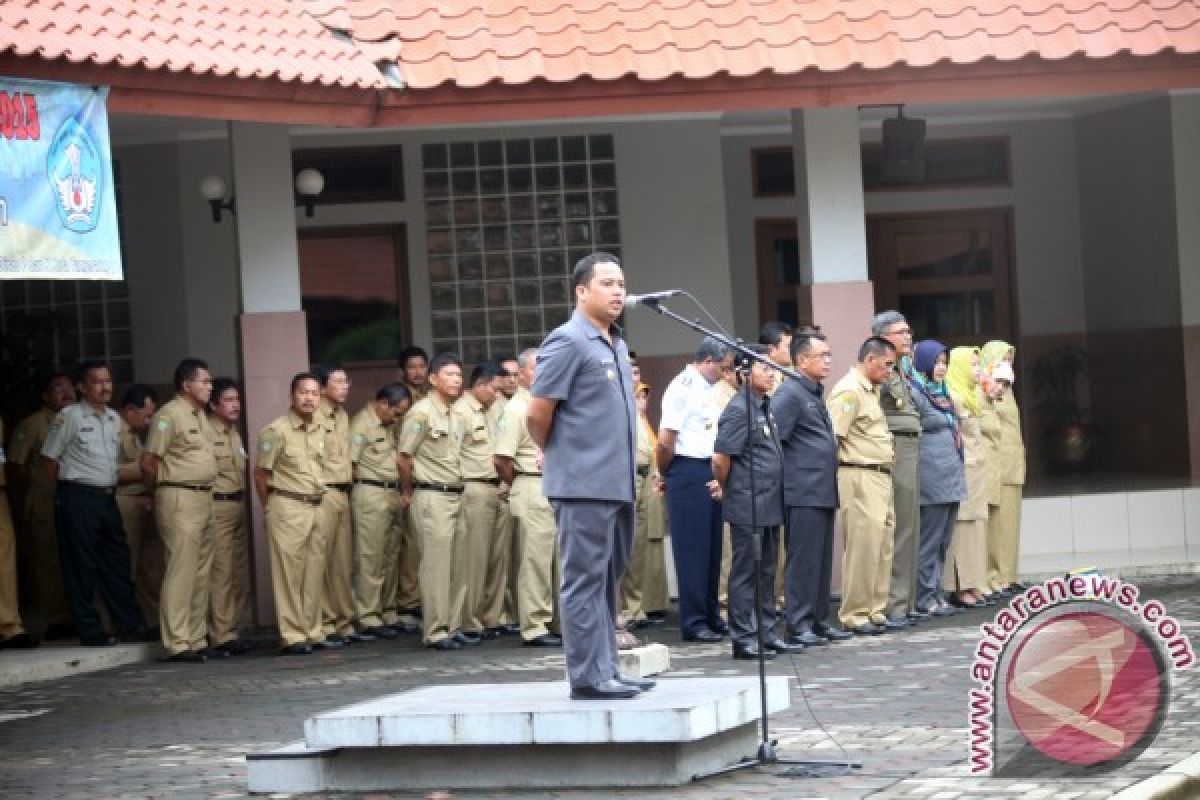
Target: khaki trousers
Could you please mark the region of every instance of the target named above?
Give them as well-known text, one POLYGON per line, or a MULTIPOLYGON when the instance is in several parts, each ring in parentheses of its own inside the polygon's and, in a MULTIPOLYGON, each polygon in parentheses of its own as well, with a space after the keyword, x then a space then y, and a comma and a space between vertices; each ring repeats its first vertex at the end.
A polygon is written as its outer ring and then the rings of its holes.
POLYGON ((135 593, 145 620, 158 620, 160 611, 159 604, 165 568, 165 559, 162 541, 156 528, 152 499, 149 495, 125 495, 117 494, 116 499, 131 558, 131 573, 135 586, 135 593))
POLYGON ((157 526, 163 541, 166 567, 161 591, 159 620, 163 645, 169 655, 192 650, 203 650, 207 644, 210 577, 213 549, 211 526, 213 503, 211 492, 172 487, 159 487, 155 494, 155 511, 157 526))
POLYGON ((892 483, 889 475, 871 470, 851 468, 838 468, 838 484, 840 504, 837 514, 844 526, 846 542, 842 565, 842 600, 838 615, 841 624, 849 629, 872 622, 877 623, 884 621, 892 570, 894 524, 892 483))
POLYGON ((421 584, 422 541, 411 506, 409 512, 403 515, 398 532, 398 563, 395 590, 391 597, 390 607, 396 619, 384 619, 387 624, 407 617, 406 621, 416 621, 411 616, 412 612, 420 607, 422 599, 421 584))
POLYGON ((271 493, 266 506, 265 517, 270 549, 272 585, 278 626, 284 646, 319 642, 324 638, 321 601, 324 584, 325 543, 319 532, 316 506, 271 493))
POLYGON ((1022 486, 1006 484, 1000 487, 1000 505, 989 507, 987 544, 988 562, 988 581, 991 591, 997 591, 1016 582, 1021 520, 1022 486))
POLYGON ((914 437, 896 436, 894 440, 895 460, 892 473, 894 534, 893 539, 893 555, 888 598, 884 614, 888 617, 903 617, 913 608, 916 601, 917 567, 920 538, 919 440, 914 437))
POLYGON ((213 552, 209 583, 210 589, 209 638, 215 646, 238 639, 240 628, 250 623, 246 613, 249 593, 249 533, 244 501, 214 501, 211 528, 213 552))
POLYGON ((462 495, 434 490, 418 489, 413 493, 412 516, 421 544, 419 577, 424 644, 431 644, 446 638, 459 629, 463 607, 457 601, 453 583, 456 562, 462 555, 458 539, 458 519, 462 503, 462 495))
POLYGON ((516 585, 516 603, 521 636, 527 641, 551 632, 557 606, 557 528, 554 513, 543 493, 541 477, 528 475, 517 475, 510 494, 510 510, 516 521, 517 536, 519 543, 519 555, 516 585))
POLYGON ((6 639, 24 632, 19 613, 17 585, 16 552, 15 534, 7 496, 4 487, 0 486, 0 639, 6 639))
POLYGON ((355 614, 353 589, 354 549, 350 496, 345 492, 335 489, 330 489, 325 492, 318 510, 318 524, 327 547, 326 558, 325 581, 322 603, 323 632, 327 635, 347 635, 353 632, 353 621, 355 614))
POLYGON ((399 527, 402 516, 399 491, 365 484, 355 484, 351 498, 353 516, 355 563, 355 616, 361 628, 373 628, 384 624, 385 591, 394 592, 398 572, 397 553, 399 527))
POLYGON ((25 505, 25 517, 30 543, 30 569, 33 580, 33 594, 44 625, 58 625, 73 626, 73 619, 68 607, 59 555, 55 521, 54 494, 46 496, 28 496, 25 505))
POLYGON ((721 610, 728 609, 728 590, 729 576, 732 564, 732 550, 731 529, 729 523, 722 523, 722 545, 719 577, 718 604, 721 610))
POLYGON ((984 589, 987 584, 987 520, 958 520, 955 524, 950 545, 946 553, 943 580, 943 587, 946 591, 961 592, 984 589))
POLYGON ((493 628, 512 623, 516 615, 511 613, 512 593, 510 587, 510 577, 513 571, 513 535, 514 523, 507 500, 499 501, 493 528, 481 605, 482 623, 485 628, 493 628))
POLYGON ((489 566, 493 560, 494 537, 501 505, 498 487, 478 481, 465 481, 457 534, 461 555, 455 562, 455 572, 452 576, 456 607, 462 607, 461 630, 478 634, 483 631, 486 612, 485 595, 489 566))
POLYGON ((620 584, 621 596, 620 609, 627 623, 646 619, 646 609, 644 605, 644 585, 646 574, 646 559, 648 548, 648 533, 646 503, 648 494, 652 494, 653 490, 648 484, 648 476, 640 476, 636 482, 634 539, 629 561, 620 584))
MULTIPOLYGON (((668 587, 665 558, 664 538, 666 526, 664 496, 655 490, 648 477, 642 494, 643 502, 639 508, 645 512, 646 545, 643 567, 642 598, 642 608, 646 613, 665 612, 669 607, 668 587)), ((643 527, 642 520, 639 516, 637 523, 639 527, 643 527)))

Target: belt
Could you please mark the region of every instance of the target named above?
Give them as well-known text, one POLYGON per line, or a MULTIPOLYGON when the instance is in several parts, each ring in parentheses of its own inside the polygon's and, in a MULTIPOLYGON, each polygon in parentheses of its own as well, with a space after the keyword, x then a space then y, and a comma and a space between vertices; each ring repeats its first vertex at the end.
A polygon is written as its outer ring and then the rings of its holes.
POLYGON ((178 482, 158 482, 155 486, 163 488, 178 488, 202 492, 210 492, 212 489, 212 485, 196 485, 178 482))
POLYGON ((59 487, 64 487, 82 490, 87 492, 106 495, 110 496, 114 495, 116 486, 96 486, 75 481, 61 480, 58 483, 59 487))
POLYGON ((388 489, 397 489, 399 486, 399 482, 395 481, 383 481, 363 478, 365 479, 355 479, 353 484, 358 484, 367 485, 379 488, 388 489))
POLYGON ((348 482, 346 483, 334 483, 326 484, 326 488, 334 489, 348 494, 352 488, 352 483, 348 482))
POLYGON ((235 491, 237 492, 223 493, 214 492, 212 496, 214 501, 227 502, 241 502, 245 496, 245 491, 235 491))
POLYGON ((638 476, 644 477, 648 475, 650 470, 650 466, 637 466, 636 471, 638 476))
POLYGON ((322 493, 312 494, 306 494, 288 491, 271 487, 268 491, 269 493, 281 496, 285 498, 303 502, 307 504, 315 506, 320 505, 322 498, 322 493))
POLYGON ((893 436, 897 436, 909 438, 919 438, 920 434, 919 432, 909 431, 892 431, 893 436))
POLYGON ((847 468, 860 469, 874 471, 889 475, 891 474, 891 467, 886 465, 878 464, 862 464, 839 462, 838 466, 841 468, 847 468))
POLYGON ((482 483, 494 486, 499 486, 501 482, 500 478, 466 478, 464 482, 482 483))
POLYGON ((515 474, 519 476, 524 476, 541 477, 543 473, 541 472, 528 472, 517 470, 516 469, 515 474))
POLYGON ((461 494, 464 490, 463 486, 457 486, 434 483, 427 483, 419 482, 413 484, 414 489, 429 490, 455 494, 461 494))

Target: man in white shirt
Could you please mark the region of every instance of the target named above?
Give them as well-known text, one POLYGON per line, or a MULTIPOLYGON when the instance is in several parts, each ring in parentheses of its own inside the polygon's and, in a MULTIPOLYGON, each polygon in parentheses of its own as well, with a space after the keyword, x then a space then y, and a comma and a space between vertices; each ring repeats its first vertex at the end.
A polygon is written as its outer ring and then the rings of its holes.
POLYGON ((729 630, 720 616, 717 597, 721 556, 722 511, 719 501, 720 489, 712 473, 711 461, 721 407, 715 385, 731 361, 732 355, 726 346, 710 337, 701 342, 692 362, 671 382, 663 396, 661 421, 656 453, 660 470, 665 477, 673 553, 678 581, 681 632, 685 641, 716 642, 729 630))

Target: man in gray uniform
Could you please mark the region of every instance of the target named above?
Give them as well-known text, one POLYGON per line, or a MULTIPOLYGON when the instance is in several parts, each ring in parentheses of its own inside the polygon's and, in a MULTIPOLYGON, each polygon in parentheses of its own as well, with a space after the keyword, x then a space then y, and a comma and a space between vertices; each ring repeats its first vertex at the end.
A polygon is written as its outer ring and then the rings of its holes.
POLYGON ((561 572, 560 595, 561 627, 572 698, 626 698, 653 687, 655 682, 622 676, 618 669, 615 624, 620 583, 631 554, 635 520, 635 445, 637 420, 627 346, 615 322, 624 308, 625 289, 623 273, 615 256, 596 252, 578 261, 572 277, 577 306, 571 318, 549 335, 540 348, 527 416, 529 434, 544 451, 543 491, 553 505, 558 526, 561 572))
POLYGON ((895 527, 893 556, 886 619, 882 624, 887 630, 900 630, 914 623, 921 614, 915 610, 917 565, 920 524, 919 438, 921 431, 920 414, 914 404, 910 387, 904 373, 911 368, 913 333, 904 316, 897 311, 889 310, 876 315, 871 324, 871 334, 887 339, 896 349, 896 367, 880 391, 880 404, 886 416, 889 430, 893 435, 895 461, 892 470, 895 527))

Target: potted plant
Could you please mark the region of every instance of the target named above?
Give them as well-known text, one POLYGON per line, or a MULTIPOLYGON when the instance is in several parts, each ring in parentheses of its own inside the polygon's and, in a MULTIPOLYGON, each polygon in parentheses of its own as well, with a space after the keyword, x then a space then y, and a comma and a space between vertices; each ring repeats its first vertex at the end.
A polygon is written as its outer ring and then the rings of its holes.
POLYGON ((1088 354, 1085 348, 1077 345, 1064 345, 1041 356, 1034 361, 1031 372, 1035 395, 1035 407, 1039 418, 1051 465, 1061 472, 1081 472, 1088 467, 1095 445, 1095 432, 1090 422, 1089 411, 1080 398, 1081 385, 1088 375, 1088 354))

